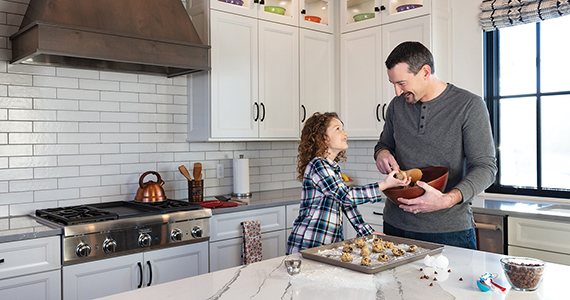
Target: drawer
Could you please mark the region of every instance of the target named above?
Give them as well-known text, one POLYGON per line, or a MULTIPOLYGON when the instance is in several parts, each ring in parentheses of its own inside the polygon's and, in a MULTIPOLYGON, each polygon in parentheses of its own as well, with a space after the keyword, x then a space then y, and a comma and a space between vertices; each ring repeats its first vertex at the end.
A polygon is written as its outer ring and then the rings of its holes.
POLYGON ((50 237, 3 243, 0 243, 0 279, 8 278, 23 275, 52 270, 59 269, 61 265, 60 261, 61 257, 60 252, 60 236, 50 237))
POLYGON ((258 209, 247 211, 215 215, 210 218, 210 241, 215 241, 238 237, 242 237, 242 229, 241 222, 255 220, 259 221, 261 226, 261 233, 266 232, 285 229, 286 225, 285 206, 279 206, 270 208, 258 209))
POLYGON ((371 224, 383 224, 383 215, 384 205, 383 201, 378 203, 369 203, 362 205, 358 205, 358 209, 360 212, 364 221, 371 224))
POLYGON ((561 253, 570 254, 570 230, 570 223, 521 218, 513 217, 508 217, 508 244, 522 247, 561 253))
POLYGON ((539 250, 515 246, 508 246, 508 255, 511 256, 530 257, 539 259, 547 262, 551 262, 561 264, 570 265, 570 255, 539 250))
POLYGON ((299 214, 300 209, 300 205, 298 204, 294 204, 296 205, 287 205, 286 208, 286 220, 287 218, 286 224, 286 228, 292 228, 294 222, 298 216, 299 214))

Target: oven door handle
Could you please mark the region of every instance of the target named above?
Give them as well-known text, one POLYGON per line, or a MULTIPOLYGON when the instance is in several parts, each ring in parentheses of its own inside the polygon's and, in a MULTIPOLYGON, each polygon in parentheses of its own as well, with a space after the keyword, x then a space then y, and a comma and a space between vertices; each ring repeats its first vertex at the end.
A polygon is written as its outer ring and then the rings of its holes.
POLYGON ((138 262, 137 265, 138 265, 140 278, 138 287, 136 288, 141 288, 143 284, 143 270, 141 262, 138 262))
POLYGON ((478 229, 493 230, 499 230, 501 226, 499 224, 495 224, 479 223, 476 222, 476 227, 474 227, 478 229))
POLYGON ((152 267, 150 261, 147 261, 147 264, 149 268, 149 280, 147 284, 147 287, 151 285, 152 281, 152 267))

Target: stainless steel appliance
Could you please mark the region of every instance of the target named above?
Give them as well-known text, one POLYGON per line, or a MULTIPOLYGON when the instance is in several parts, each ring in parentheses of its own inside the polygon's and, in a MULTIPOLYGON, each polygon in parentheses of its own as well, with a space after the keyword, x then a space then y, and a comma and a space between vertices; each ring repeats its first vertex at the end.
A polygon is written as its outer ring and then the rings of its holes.
POLYGON ((472 213, 476 224, 475 230, 476 232, 478 250, 501 254, 507 254, 506 231, 507 222, 506 220, 507 216, 501 215, 496 215, 477 213, 472 213))
POLYGON ((36 210, 35 216, 38 220, 63 229, 62 246, 62 265, 67 265, 130 254, 158 248, 201 242, 209 240, 209 219, 211 215, 211 210, 202 208, 199 204, 190 202, 174 200, 144 203, 131 201, 122 201, 36 210))

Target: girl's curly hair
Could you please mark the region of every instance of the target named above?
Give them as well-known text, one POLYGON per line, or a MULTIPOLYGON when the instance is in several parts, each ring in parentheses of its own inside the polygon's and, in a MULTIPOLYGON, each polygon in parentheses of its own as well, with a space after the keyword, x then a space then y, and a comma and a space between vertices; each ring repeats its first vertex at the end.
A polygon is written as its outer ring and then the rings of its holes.
MULTIPOLYGON (((322 113, 316 112, 309 118, 307 120, 302 130, 301 139, 298 149, 297 164, 298 180, 302 181, 306 167, 313 158, 318 157, 326 157, 328 152, 326 131, 332 118, 340 119, 336 112, 328 112, 322 113)), ((341 151, 334 160, 336 162, 342 162, 346 161, 345 151, 341 151)))

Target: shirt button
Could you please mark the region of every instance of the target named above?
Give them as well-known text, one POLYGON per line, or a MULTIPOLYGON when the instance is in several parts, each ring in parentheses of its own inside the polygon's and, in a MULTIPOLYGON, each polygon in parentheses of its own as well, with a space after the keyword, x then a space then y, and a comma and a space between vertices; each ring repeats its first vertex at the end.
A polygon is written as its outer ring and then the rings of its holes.
POLYGON ((420 128, 423 128, 424 126, 425 125, 420 125, 420 128))
POLYGON ((426 109, 427 106, 423 106, 423 109, 426 109))
POLYGON ((425 116, 422 116, 421 119, 425 119, 425 116))

